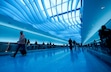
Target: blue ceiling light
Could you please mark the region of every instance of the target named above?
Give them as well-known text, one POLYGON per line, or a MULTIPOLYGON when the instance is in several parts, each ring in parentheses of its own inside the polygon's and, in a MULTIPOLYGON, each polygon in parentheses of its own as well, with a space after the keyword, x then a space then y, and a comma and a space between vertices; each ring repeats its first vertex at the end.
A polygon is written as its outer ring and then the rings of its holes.
POLYGON ((0 14, 11 17, 11 18, 20 22, 25 23, 31 25, 36 29, 38 29, 46 32, 56 36, 58 39, 58 37, 62 39, 67 40, 70 38, 74 39, 78 42, 81 42, 81 31, 80 33, 81 27, 81 22, 82 24, 80 17, 81 19, 81 11, 80 11, 82 7, 81 5, 82 1, 83 0, 2 0, 0 3, 0 14))

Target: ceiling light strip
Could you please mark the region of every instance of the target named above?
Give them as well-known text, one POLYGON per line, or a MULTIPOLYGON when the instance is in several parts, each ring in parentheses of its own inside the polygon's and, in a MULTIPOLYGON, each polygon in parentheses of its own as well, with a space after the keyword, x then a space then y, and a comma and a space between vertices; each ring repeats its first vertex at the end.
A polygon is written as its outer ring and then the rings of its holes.
POLYGON ((75 25, 75 23, 73 19, 74 19, 73 16, 73 12, 74 12, 73 10, 72 12, 72 7, 74 2, 75 1, 71 0, 71 9, 72 13, 71 11, 71 19, 74 25, 75 25))
POLYGON ((29 15, 27 7, 28 8, 26 5, 24 7, 23 3, 22 5, 20 0, 15 0, 15 3, 14 4, 17 9, 22 13, 23 17, 27 19, 28 22, 33 23, 33 21, 32 21, 30 16, 29 15))
MULTIPOLYGON (((65 20, 63 15, 65 14, 62 14, 62 21, 63 19, 65 29, 68 27, 67 22, 65 20)), ((61 13, 63 13, 63 0, 61 2, 61 13)))
POLYGON ((57 3, 58 0, 56 0, 56 5, 55 10, 56 8, 56 13, 58 21, 59 22, 60 22, 59 24, 61 28, 63 28, 65 27, 61 24, 61 20, 59 18, 57 7, 58 6, 57 3))
POLYGON ((47 11, 44 1, 45 0, 41 0, 42 5, 46 15, 47 19, 49 19, 49 15, 48 15, 47 11))
POLYGON ((49 36, 39 33, 25 29, 18 27, 7 24, 0 22, 0 25, 8 27, 19 30, 23 31, 37 35, 49 38, 54 40, 58 40, 58 41, 67 43, 67 41, 56 38, 49 36))
POLYGON ((15 14, 12 12, 14 11, 12 11, 8 8, 4 7, 0 7, 1 8, 0 11, 2 12, 6 15, 12 18, 12 19, 22 21, 20 20, 24 21, 22 19, 15 14))
POLYGON ((25 3, 29 10, 28 9, 29 14, 26 14, 30 16, 34 24, 35 22, 36 24, 36 18, 35 20, 33 8, 30 3, 29 0, 24 0, 24 4, 25 3))
POLYGON ((55 21, 56 21, 54 17, 53 10, 52 9, 53 7, 52 6, 53 4, 51 0, 49 0, 51 10, 52 16, 52 17, 54 20, 55 21))
MULTIPOLYGON (((78 23, 75 25, 79 24, 77 20, 76 19, 77 16, 76 13, 77 10, 75 11, 74 15, 75 13, 75 21, 78 23)), ((77 9, 77 5, 78 6, 80 0, 77 0, 75 8, 77 9)))
POLYGON ((38 15, 39 13, 42 19, 41 21, 45 21, 46 18, 44 14, 43 13, 43 12, 40 7, 41 0, 34 0, 36 6, 38 10, 38 15))
POLYGON ((11 1, 7 0, 8 1, 4 1, 3 5, 4 4, 3 8, 4 7, 8 9, 10 10, 6 12, 12 11, 11 12, 12 15, 10 16, 15 18, 16 16, 16 20, 18 17, 19 21, 27 21, 26 18, 23 17, 23 16, 15 6, 13 6, 13 1, 11 1))
POLYGON ((69 12, 69 4, 70 2, 68 0, 67 5, 67 13, 68 21, 69 23, 68 24, 70 28, 72 24, 70 20, 68 10, 69 12))
POLYGON ((42 19, 38 10, 36 6, 34 1, 30 0, 29 0, 30 6, 30 7, 32 11, 31 11, 35 20, 35 24, 39 24, 37 23, 41 22, 42 19))

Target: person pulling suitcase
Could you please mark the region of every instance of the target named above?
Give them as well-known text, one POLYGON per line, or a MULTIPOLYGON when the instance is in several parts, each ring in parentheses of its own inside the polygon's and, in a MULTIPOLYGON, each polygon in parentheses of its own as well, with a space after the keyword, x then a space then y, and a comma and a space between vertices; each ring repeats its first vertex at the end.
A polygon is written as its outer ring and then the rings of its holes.
POLYGON ((18 44, 17 48, 15 52, 12 56, 13 57, 15 57, 20 48, 22 49, 20 51, 22 55, 26 55, 27 52, 26 51, 25 47, 26 39, 23 33, 23 31, 20 31, 20 35, 19 40, 17 43, 18 44))

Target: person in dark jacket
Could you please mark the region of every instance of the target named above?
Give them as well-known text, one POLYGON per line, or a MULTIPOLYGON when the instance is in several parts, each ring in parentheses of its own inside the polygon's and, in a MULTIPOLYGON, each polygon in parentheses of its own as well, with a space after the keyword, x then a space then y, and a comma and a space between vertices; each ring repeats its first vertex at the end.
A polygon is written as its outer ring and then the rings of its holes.
POLYGON ((16 50, 16 51, 12 57, 15 57, 20 48, 22 48, 20 51, 22 55, 26 55, 25 44, 26 43, 24 33, 23 35, 23 31, 20 31, 20 35, 18 43, 17 41, 18 46, 16 50))
POLYGON ((99 36, 101 41, 101 45, 103 49, 105 47, 109 49, 109 53, 111 54, 111 29, 106 28, 106 26, 104 25, 102 25, 100 30, 99 31, 99 36))
POLYGON ((72 49, 72 42, 71 38, 67 41, 69 42, 69 47, 71 51, 72 49))

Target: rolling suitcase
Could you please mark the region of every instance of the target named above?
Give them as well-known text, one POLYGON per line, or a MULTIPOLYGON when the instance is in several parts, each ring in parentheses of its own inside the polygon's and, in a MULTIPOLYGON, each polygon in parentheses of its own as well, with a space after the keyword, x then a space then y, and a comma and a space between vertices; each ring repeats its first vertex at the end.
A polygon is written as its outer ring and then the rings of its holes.
POLYGON ((20 51, 22 55, 26 55, 27 53, 25 49, 21 50, 20 51))

